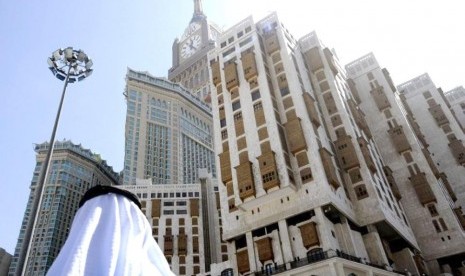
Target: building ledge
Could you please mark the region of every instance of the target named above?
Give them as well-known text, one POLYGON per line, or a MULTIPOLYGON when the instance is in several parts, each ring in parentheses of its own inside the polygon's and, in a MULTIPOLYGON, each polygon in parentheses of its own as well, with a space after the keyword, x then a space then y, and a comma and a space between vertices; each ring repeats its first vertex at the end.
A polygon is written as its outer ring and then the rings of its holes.
POLYGON ((255 198, 250 199, 238 205, 238 209, 239 208, 244 211, 249 211, 271 201, 272 201, 288 196, 292 194, 295 194, 295 188, 293 185, 289 185, 279 189, 271 191, 271 189, 269 192, 259 196, 255 198))
POLYGON ((369 263, 361 258, 350 255, 338 250, 333 250, 331 249, 327 251, 321 251, 310 254, 305 258, 300 259, 285 264, 279 265, 268 266, 260 271, 250 273, 249 275, 259 276, 272 275, 300 275, 303 273, 310 273, 325 270, 324 267, 335 267, 335 264, 342 264, 343 269, 345 268, 352 269, 356 269, 361 271, 370 272, 380 276, 409 275, 408 272, 397 271, 388 266, 369 263))

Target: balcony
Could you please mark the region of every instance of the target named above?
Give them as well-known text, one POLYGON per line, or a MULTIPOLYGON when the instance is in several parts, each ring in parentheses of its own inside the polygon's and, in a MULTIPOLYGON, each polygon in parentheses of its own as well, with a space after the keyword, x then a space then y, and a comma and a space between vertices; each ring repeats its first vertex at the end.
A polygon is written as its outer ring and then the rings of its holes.
POLYGON ((249 49, 241 54, 241 58, 244 72, 244 76, 247 81, 248 81, 252 78, 257 76, 258 74, 256 62, 255 58, 255 54, 253 51, 253 49, 249 49))
POLYGON ((434 194, 428 182, 424 173, 420 173, 410 176, 410 180, 419 200, 422 205, 425 205, 432 202, 436 202, 436 199, 434 194))
POLYGON ((322 68, 324 67, 323 62, 318 47, 315 47, 304 53, 304 57, 307 64, 309 68, 313 73, 322 68))
POLYGON ((358 160, 354 145, 353 144, 351 136, 346 135, 338 138, 334 143, 334 144, 336 151, 336 156, 338 157, 339 163, 346 172, 350 169, 355 167, 359 167, 359 160, 358 160))
POLYGON ((465 148, 461 140, 455 140, 450 143, 449 144, 450 149, 452 152, 455 159, 458 164, 463 165, 465 164, 465 148))
POLYGON ((219 62, 215 60, 211 62, 212 77, 212 81, 215 86, 216 86, 221 82, 221 78, 219 62))
POLYGON ((275 31, 265 35, 264 41, 265 47, 266 50, 268 55, 270 55, 275 52, 279 50, 280 50, 280 46, 278 37, 275 31))
POLYGON ((238 86, 239 86, 239 82, 237 70, 237 66, 235 62, 233 61, 226 63, 224 67, 225 74, 226 88, 230 91, 234 88, 238 86))
POLYGON ((228 151, 224 151, 223 153, 219 154, 220 161, 221 179, 224 184, 232 180, 231 166, 230 159, 230 152, 228 151))
POLYGON ((299 259, 291 262, 279 265, 277 264, 262 267, 260 271, 254 272, 250 274, 256 276, 277 275, 286 271, 289 271, 301 268, 310 265, 319 263, 337 258, 344 260, 344 262, 350 264, 351 266, 357 263, 362 265, 366 265, 374 268, 399 274, 400 275, 409 275, 409 273, 395 270, 391 269, 387 270, 387 266, 371 263, 365 261, 361 258, 344 253, 343 251, 330 249, 326 251, 318 251, 308 254, 306 258, 299 259))
POLYGON ((307 110, 307 112, 311 121, 315 126, 315 127, 319 127, 321 124, 318 113, 317 109, 315 106, 315 100, 311 97, 309 93, 304 92, 303 95, 304 102, 307 110))
POLYGON ((384 91, 384 88, 381 86, 374 89, 370 92, 373 97, 376 104, 379 110, 381 111, 391 106, 389 101, 384 91))
POLYGON ((442 105, 437 104, 436 105, 429 108, 429 110, 436 122, 439 127, 443 126, 445 124, 449 123, 449 121, 446 116, 441 106, 442 105))
POLYGON ((239 191, 239 195, 241 199, 242 200, 246 200, 245 199, 250 197, 255 196, 255 185, 253 175, 252 167, 252 163, 247 161, 242 163, 238 166, 236 167, 236 171, 239 191))
POLYGON ((284 124, 285 129, 288 142, 289 148, 292 154, 296 154, 298 152, 302 150, 307 149, 307 146, 300 120, 300 118, 296 118, 292 120, 291 120, 284 124))
POLYGON ((319 151, 320 155, 323 165, 325 173, 327 177, 328 182, 334 189, 338 189, 340 186, 340 184, 337 177, 337 173, 336 168, 335 168, 331 158, 332 154, 326 149, 324 148, 320 148, 319 151))
POLYGON ((324 51, 325 58, 326 58, 330 68, 335 76, 336 74, 337 76, 338 71, 337 67, 334 61, 333 53, 327 48, 325 48, 324 51))

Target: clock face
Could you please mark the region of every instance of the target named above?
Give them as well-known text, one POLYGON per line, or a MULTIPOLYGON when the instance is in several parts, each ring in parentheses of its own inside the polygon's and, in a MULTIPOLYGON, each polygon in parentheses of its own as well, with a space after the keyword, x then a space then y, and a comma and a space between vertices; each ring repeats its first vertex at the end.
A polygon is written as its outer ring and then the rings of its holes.
POLYGON ((181 47, 181 57, 186 58, 190 57, 191 56, 196 52, 198 51, 201 45, 201 37, 198 35, 193 35, 184 42, 181 47))
POLYGON ((200 29, 201 25, 199 23, 195 22, 193 22, 187 27, 182 37, 181 36, 181 40, 183 40, 190 36, 191 35, 195 32, 200 29))

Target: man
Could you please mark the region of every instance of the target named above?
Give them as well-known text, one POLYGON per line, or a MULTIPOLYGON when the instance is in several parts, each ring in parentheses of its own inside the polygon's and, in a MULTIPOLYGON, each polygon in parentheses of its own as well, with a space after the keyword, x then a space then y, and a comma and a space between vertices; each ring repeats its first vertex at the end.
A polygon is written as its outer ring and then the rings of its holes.
POLYGON ((48 276, 77 275, 96 275, 100 276, 111 275, 148 275, 173 276, 165 257, 152 236, 151 226, 140 209, 141 205, 137 197, 132 193, 109 186, 95 186, 87 191, 80 202, 78 211, 73 221, 70 233, 63 247, 48 272, 48 276))

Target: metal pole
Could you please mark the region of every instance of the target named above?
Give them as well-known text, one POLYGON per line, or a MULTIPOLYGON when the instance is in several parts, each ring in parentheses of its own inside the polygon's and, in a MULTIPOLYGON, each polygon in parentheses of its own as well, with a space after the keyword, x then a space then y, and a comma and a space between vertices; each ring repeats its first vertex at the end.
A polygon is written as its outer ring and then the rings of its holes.
POLYGON ((33 230, 37 220, 39 216, 39 207, 42 201, 42 196, 48 172, 54 145, 56 132, 61 112, 62 106, 64 101, 66 90, 68 84, 69 76, 72 65, 70 63, 68 70, 65 81, 56 117, 45 161, 42 166, 40 177, 38 182, 36 188, 35 194, 33 199, 33 203, 30 210, 32 216, 28 220, 27 226, 25 230, 23 241, 18 259, 18 266, 17 264, 15 275, 19 276, 21 275, 25 275, 25 269, 27 266, 27 260, 30 253, 30 248, 32 243, 33 237, 33 230))

